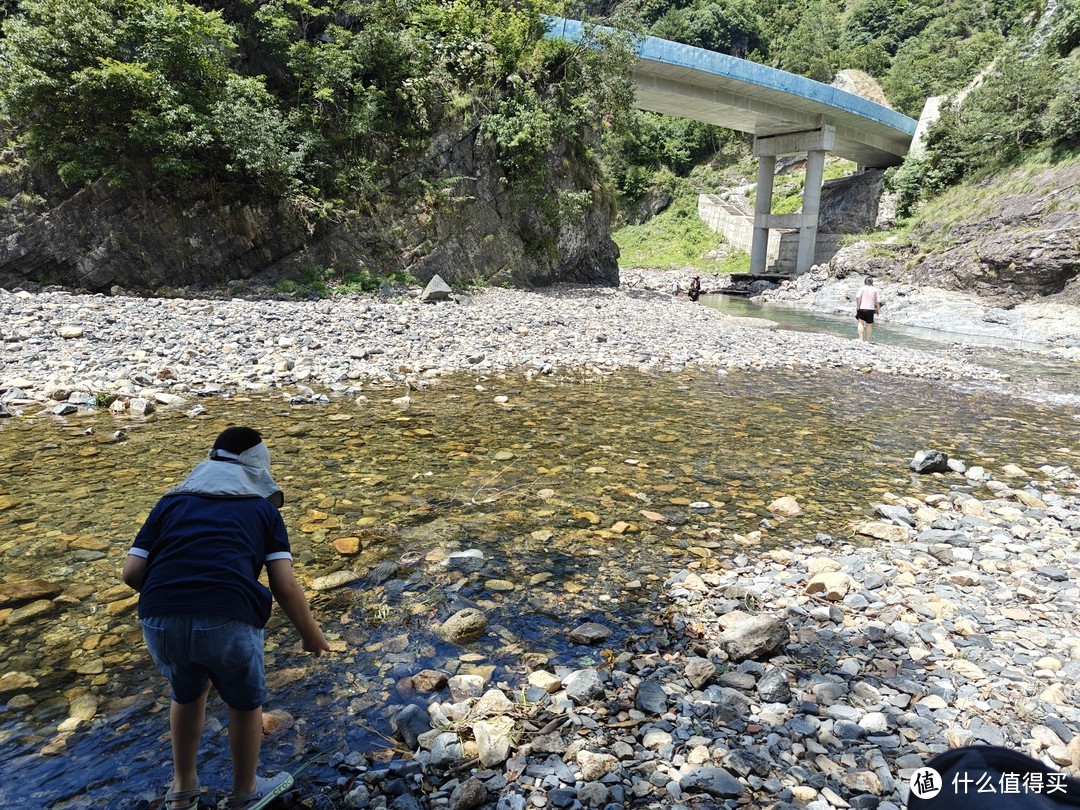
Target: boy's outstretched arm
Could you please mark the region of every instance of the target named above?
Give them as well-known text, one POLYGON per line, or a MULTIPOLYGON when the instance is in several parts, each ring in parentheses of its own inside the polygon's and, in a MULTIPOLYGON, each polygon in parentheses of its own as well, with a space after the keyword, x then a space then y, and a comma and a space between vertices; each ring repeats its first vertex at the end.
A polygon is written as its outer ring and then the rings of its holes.
POLYGON ((266 563, 270 589, 277 601, 301 636, 303 649, 312 653, 317 657, 330 648, 320 627, 314 618, 303 590, 296 580, 292 570, 292 561, 288 559, 275 559, 266 563))

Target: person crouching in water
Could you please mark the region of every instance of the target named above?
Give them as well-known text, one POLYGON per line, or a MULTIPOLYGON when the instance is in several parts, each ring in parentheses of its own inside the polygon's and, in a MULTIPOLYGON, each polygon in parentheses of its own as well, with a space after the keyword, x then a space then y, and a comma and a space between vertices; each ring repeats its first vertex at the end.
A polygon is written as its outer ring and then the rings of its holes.
POLYGON ((154 663, 173 688, 170 719, 174 773, 163 810, 197 809, 201 789, 196 765, 209 688, 212 683, 229 708, 228 740, 232 759, 232 796, 228 807, 240 810, 262 807, 292 784, 288 772, 271 779, 257 776, 262 734, 262 706, 266 698, 263 652, 263 630, 272 610, 272 594, 298 632, 304 649, 317 657, 330 648, 292 571, 292 556, 286 528, 278 510, 283 502, 283 493, 270 476, 270 453, 255 429, 231 426, 218 436, 207 460, 198 464, 184 482, 164 494, 139 530, 122 570, 123 581, 140 593, 139 611, 144 637, 154 663), (263 566, 267 570, 269 590, 258 581, 263 566))
POLYGON ((863 285, 858 292, 855 299, 856 307, 856 316, 859 339, 869 342, 871 338, 873 322, 876 314, 880 314, 880 306, 879 291, 873 285, 873 277, 866 277, 863 285))
POLYGON ((701 293, 701 282, 699 276, 694 276, 689 287, 688 296, 691 301, 697 301, 701 293))

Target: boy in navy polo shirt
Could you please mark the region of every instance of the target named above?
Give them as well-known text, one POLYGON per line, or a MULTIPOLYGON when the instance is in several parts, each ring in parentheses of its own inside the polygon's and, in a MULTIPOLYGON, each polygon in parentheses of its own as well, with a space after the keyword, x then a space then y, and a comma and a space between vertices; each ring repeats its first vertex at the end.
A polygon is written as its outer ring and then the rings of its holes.
POLYGON ((174 690, 170 714, 174 775, 164 806, 172 810, 196 810, 201 790, 195 767, 211 682, 229 707, 228 737, 234 770, 230 809, 251 810, 264 807, 292 783, 286 772, 273 779, 256 776, 262 735, 262 707, 265 697, 262 631, 275 598, 301 636, 303 649, 317 656, 330 648, 292 571, 292 558, 285 525, 278 511, 284 495, 270 476, 270 455, 258 432, 248 427, 230 427, 218 435, 208 460, 199 464, 182 484, 166 493, 150 513, 127 556, 122 575, 125 582, 140 593, 139 614, 150 655, 174 690), (270 590, 258 579, 265 564, 270 590))

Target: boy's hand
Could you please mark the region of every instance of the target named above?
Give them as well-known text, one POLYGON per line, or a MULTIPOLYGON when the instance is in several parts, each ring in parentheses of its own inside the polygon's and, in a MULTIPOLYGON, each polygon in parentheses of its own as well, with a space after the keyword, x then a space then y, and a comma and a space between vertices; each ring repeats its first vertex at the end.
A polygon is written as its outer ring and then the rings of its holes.
POLYGON ((316 636, 305 637, 302 641, 302 646, 305 651, 312 653, 314 657, 319 658, 323 652, 330 652, 330 647, 321 630, 319 630, 316 636))

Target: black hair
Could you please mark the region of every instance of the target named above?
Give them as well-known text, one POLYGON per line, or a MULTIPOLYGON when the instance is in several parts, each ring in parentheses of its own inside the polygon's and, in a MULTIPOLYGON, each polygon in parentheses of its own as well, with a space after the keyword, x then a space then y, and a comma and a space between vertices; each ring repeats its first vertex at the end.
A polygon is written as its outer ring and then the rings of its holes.
POLYGON ((219 434, 213 446, 212 450, 223 450, 237 455, 259 444, 262 440, 260 433, 256 430, 248 427, 234 426, 226 429, 219 434))

